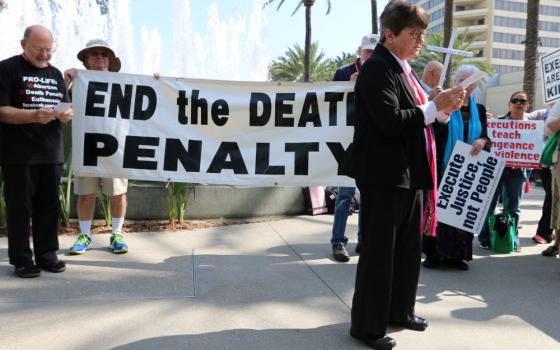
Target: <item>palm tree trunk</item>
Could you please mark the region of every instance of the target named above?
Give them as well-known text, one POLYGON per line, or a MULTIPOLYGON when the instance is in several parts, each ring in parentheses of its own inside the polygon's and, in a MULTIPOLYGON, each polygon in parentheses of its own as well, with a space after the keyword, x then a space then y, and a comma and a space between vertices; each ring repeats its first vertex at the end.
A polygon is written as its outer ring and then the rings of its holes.
MULTIPOLYGON (((453 26, 453 14, 454 0, 445 0, 444 15, 444 21, 443 25, 444 31, 443 41, 444 47, 448 47, 452 32, 453 26)), ((449 85, 451 75, 451 71, 452 70, 448 69, 444 83, 444 87, 448 87, 449 85)), ((450 59, 449 67, 451 67, 451 61, 450 59)))
POLYGON ((374 34, 378 34, 378 29, 377 10, 377 1, 375 0, 371 0, 371 5, 372 25, 372 33, 374 34))
POLYGON ((305 1, 305 16, 306 28, 305 35, 304 58, 304 82, 310 82, 310 60, 311 38, 311 7, 314 3, 311 1, 305 1))
POLYGON ((527 11, 527 22, 525 44, 523 91, 526 92, 530 105, 530 109, 531 111, 535 103, 536 68, 538 56, 538 46, 539 42, 538 33, 539 7, 540 0, 528 0, 527 11))

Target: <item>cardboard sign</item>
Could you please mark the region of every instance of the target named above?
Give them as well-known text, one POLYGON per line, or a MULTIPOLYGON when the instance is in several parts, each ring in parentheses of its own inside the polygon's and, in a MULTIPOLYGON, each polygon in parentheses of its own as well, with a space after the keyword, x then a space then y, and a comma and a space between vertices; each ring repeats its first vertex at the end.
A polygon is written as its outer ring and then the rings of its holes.
POLYGON ((542 120, 534 121, 516 120, 496 119, 490 119, 487 123, 488 134, 492 142, 491 150, 497 157, 506 161, 506 166, 510 167, 531 168, 541 168, 540 157, 544 143, 543 142, 543 129, 544 123, 542 120))
POLYGON ((549 54, 541 56, 540 60, 541 64, 542 83, 543 95, 544 102, 547 103, 554 101, 560 98, 560 49, 549 54))
POLYGON ((438 221, 468 232, 477 233, 481 231, 495 191, 505 165, 505 161, 500 159, 488 152, 482 151, 476 156, 470 155, 471 145, 458 141, 453 150, 438 189, 437 211, 438 221))

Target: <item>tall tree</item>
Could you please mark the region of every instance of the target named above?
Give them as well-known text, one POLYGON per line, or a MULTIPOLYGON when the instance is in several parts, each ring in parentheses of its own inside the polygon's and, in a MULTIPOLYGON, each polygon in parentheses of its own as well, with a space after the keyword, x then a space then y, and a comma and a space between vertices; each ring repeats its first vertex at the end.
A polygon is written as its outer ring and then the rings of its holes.
POLYGON ((375 0, 371 0, 371 6, 372 26, 372 33, 374 34, 378 34, 378 25, 377 6, 377 1, 375 0))
MULTIPOLYGON (((285 81, 300 82, 304 81, 304 51, 297 42, 292 48, 288 48, 284 55, 279 57, 270 64, 268 68, 268 76, 270 80, 277 81, 285 81)), ((314 82, 321 81, 327 81, 331 80, 337 67, 334 61, 325 58, 325 53, 318 51, 318 43, 314 42, 311 46, 310 53, 311 60, 310 69, 310 80, 314 82)))
MULTIPOLYGON (((453 28, 453 20, 454 0, 445 0, 444 10, 443 35, 443 46, 448 48, 453 28)), ((446 76, 444 84, 445 88, 449 86, 450 79, 451 73, 448 69, 446 76)))
POLYGON ((536 70, 538 55, 538 46, 539 42, 538 34, 539 6, 540 0, 528 0, 527 7, 527 14, 525 46, 524 67, 523 89, 527 94, 531 109, 533 108, 535 100, 536 70))
MULTIPOLYGON (((298 4, 292 14, 292 16, 300 9, 302 5, 305 7, 305 39, 304 52, 305 56, 304 63, 304 81, 309 83, 310 75, 310 60, 311 40, 312 36, 311 17, 311 9, 315 2, 315 0, 298 0, 298 4)), ((326 14, 328 15, 330 13, 331 5, 331 0, 326 0, 327 4, 327 9, 326 14)), ((285 0, 279 0, 278 3, 277 10, 279 10, 285 0)), ((263 6, 267 6, 277 0, 268 0, 263 6)))

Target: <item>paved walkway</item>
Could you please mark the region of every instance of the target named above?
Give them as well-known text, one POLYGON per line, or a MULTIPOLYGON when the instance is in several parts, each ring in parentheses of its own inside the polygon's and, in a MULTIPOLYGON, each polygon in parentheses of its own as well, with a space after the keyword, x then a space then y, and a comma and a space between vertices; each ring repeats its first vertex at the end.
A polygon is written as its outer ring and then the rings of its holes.
MULTIPOLYGON (((329 241, 332 216, 302 216, 284 220, 172 233, 131 233, 126 236, 132 251, 119 257, 107 250, 109 235, 95 235, 94 248, 82 256, 60 256, 67 261, 68 270, 61 274, 42 273, 41 277, 28 280, 13 277, 13 268, 7 263, 7 239, 0 237, 0 349, 316 349, 364 349, 362 345, 348 336, 351 302, 357 256, 344 265, 331 260, 329 241)), ((446 349, 460 350, 505 349, 560 349, 560 260, 539 256, 544 245, 534 245, 530 240, 539 218, 543 193, 537 188, 524 199, 522 207, 522 252, 508 255, 497 255, 476 246, 470 272, 422 269, 416 311, 431 322, 427 331, 422 333, 399 329, 389 330, 401 349, 427 350, 446 349)), ((349 221, 350 250, 354 248, 357 218, 355 214, 349 221)), ((61 247, 68 248, 76 237, 61 236, 61 247)))

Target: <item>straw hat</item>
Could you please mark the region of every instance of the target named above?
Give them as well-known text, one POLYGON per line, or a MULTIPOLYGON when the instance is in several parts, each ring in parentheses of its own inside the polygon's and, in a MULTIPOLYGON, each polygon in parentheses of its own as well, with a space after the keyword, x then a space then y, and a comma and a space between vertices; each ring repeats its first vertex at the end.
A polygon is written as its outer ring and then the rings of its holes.
POLYGON ((121 62, 119 58, 115 54, 107 42, 101 39, 93 39, 87 43, 85 48, 78 52, 77 57, 87 68, 85 60, 87 55, 88 50, 94 48, 104 48, 108 50, 110 54, 109 55, 109 71, 116 72, 120 71, 121 67, 121 62))

